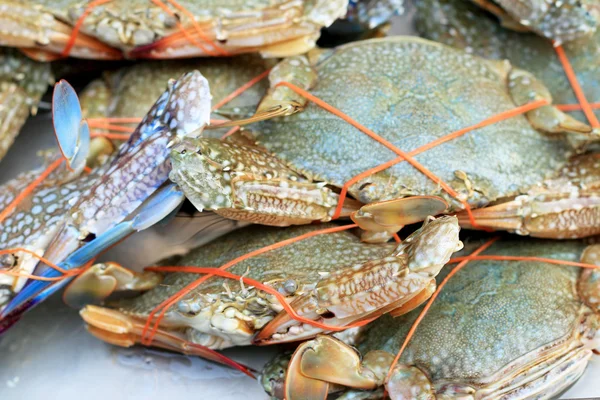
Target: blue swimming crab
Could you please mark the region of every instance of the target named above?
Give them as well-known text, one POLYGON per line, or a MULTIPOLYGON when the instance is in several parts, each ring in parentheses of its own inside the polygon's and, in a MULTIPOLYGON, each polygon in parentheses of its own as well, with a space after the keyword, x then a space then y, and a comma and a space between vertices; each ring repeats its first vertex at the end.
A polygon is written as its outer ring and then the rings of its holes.
MULTIPOLYGON (((270 395, 288 399, 324 399, 328 392, 343 392, 338 399, 383 399, 383 385, 391 399, 481 399, 485 398, 522 399, 553 398, 574 383, 582 374, 589 360, 600 347, 600 310, 598 306, 599 272, 534 261, 506 261, 483 260, 473 261, 451 278, 419 326, 387 381, 386 376, 398 351, 420 309, 399 318, 383 317, 368 326, 356 348, 330 336, 321 335, 300 345, 292 357, 282 356, 267 366, 261 380, 270 395)), ((597 244, 589 247, 578 241, 501 240, 481 254, 541 257, 598 264, 600 248, 597 244)))
MULTIPOLYGON (((339 200, 339 189, 354 176, 396 158, 398 154, 378 143, 346 122, 314 104, 281 83, 290 82, 342 111, 400 149, 409 152, 459 129, 479 123, 486 118, 536 100, 551 100, 547 90, 534 76, 505 62, 486 60, 436 43, 413 37, 392 37, 355 42, 329 51, 320 51, 282 61, 270 73, 271 89, 258 107, 256 115, 248 119, 233 121, 232 125, 266 120, 243 132, 255 143, 223 143, 203 138, 186 138, 173 146, 171 178, 198 209, 212 210, 226 217, 279 226, 331 220, 339 200)), ((464 210, 466 201, 472 208, 482 207, 498 199, 521 194, 519 190, 542 181, 566 164, 573 150, 563 136, 597 141, 598 131, 548 105, 522 115, 498 122, 414 155, 414 159, 447 183, 459 195, 451 196, 439 185, 407 163, 398 163, 384 170, 358 180, 351 185, 340 216, 349 215, 369 233, 366 240, 384 240, 403 226, 433 214, 464 210)))
POLYGON ((29 115, 37 112, 38 103, 50 84, 54 83, 49 64, 41 63, 31 60, 14 50, 6 48, 0 48, 0 160, 4 157, 29 115))
MULTIPOLYGON (((521 234, 555 238, 571 238, 599 234, 598 221, 600 210, 597 200, 598 188, 598 161, 594 146, 589 146, 588 154, 575 157, 548 179, 529 187, 522 187, 518 196, 499 200, 489 208, 475 211, 475 218, 480 226, 511 230, 521 234)), ((504 29, 479 10, 466 2, 439 0, 428 0, 417 3, 416 26, 421 34, 444 43, 465 49, 471 53, 496 59, 508 58, 514 64, 527 68, 546 84, 555 102, 565 104, 577 104, 576 98, 551 43, 535 35, 512 32, 504 29)), ((585 95, 592 102, 600 98, 598 74, 600 32, 595 32, 591 39, 574 41, 563 45, 564 49, 585 95)), ((471 226, 465 214, 459 218, 464 226, 471 226)), ((574 116, 580 120, 586 120, 582 113, 574 116)))
MULTIPOLYGON (((100 252, 133 233, 152 225, 173 212, 185 198, 173 185, 164 185, 169 172, 167 143, 176 135, 184 135, 209 123, 210 115, 210 95, 207 81, 197 70, 183 75, 178 81, 170 80, 167 90, 161 95, 129 138, 107 162, 81 178, 71 187, 55 186, 50 189, 55 191, 39 200, 48 206, 27 201, 18 205, 24 210, 14 210, 4 222, 18 242, 10 245, 34 246, 33 251, 65 270, 83 266, 100 252), (32 224, 41 222, 38 227, 41 237, 25 234, 32 224), (32 214, 36 217, 28 218, 24 214, 32 214), (57 215, 57 220, 52 219, 53 214, 57 215), (47 225, 51 220, 57 223, 47 225)), ((54 126, 66 164, 76 173, 83 171, 90 148, 90 134, 87 122, 82 117, 77 95, 67 83, 61 81, 55 89, 53 102, 54 126)), ((4 327, 11 324, 26 310, 41 301, 70 280, 63 279, 56 283, 37 280, 29 281, 2 309, 0 319, 4 327)), ((58 278, 62 274, 31 257, 22 258, 18 255, 9 254, 9 269, 19 271, 24 268, 24 260, 31 264, 26 268, 42 278, 58 278)), ((43 188, 28 196, 39 196, 43 188)), ((15 190, 8 197, 17 195, 15 190)), ((17 181, 19 188, 25 186, 17 181)))
MULTIPOLYGON (((72 203, 85 193, 103 173, 103 167, 83 175, 84 164, 103 164, 104 155, 111 152, 112 146, 103 149, 96 145, 97 152, 88 151, 90 146, 86 144, 90 139, 88 130, 83 129, 70 143, 66 140, 58 144, 74 149, 68 162, 63 162, 9 212, 0 222, 0 250, 22 248, 33 253, 18 251, 0 256, 0 269, 16 273, 31 274, 39 260, 34 255, 43 256, 52 239, 66 218, 72 203), (80 147, 79 156, 75 157, 77 148, 80 147)), ((43 165, 39 168, 23 173, 2 186, 0 192, 0 210, 5 213, 8 206, 52 164, 60 162, 61 154, 53 148, 42 152, 43 165)), ((0 273, 0 310, 24 287, 28 278, 0 273)), ((95 108, 95 91, 84 91, 81 95, 82 100, 90 109, 95 108)), ((68 87, 64 81, 57 85, 57 93, 68 87)), ((59 113, 61 107, 56 107, 59 113)))
MULTIPOLYGON (((366 244, 348 230, 317 235, 242 261, 228 269, 234 274, 258 281, 277 290, 299 315, 317 322, 340 327, 385 313, 400 314, 407 312, 426 300, 435 288, 435 277, 453 253, 463 247, 458 237, 459 228, 455 217, 429 218, 423 226, 401 243, 366 244)), ((265 344, 294 341, 312 337, 323 330, 292 319, 274 296, 236 280, 214 277, 187 294, 168 310, 154 338, 153 345, 183 352, 194 352, 193 343, 219 349, 236 345, 265 344)), ((155 307, 200 276, 193 273, 167 273, 159 285, 152 275, 138 280, 139 284, 153 278, 154 287, 137 298, 109 302, 105 307, 89 305, 82 309, 81 314, 91 333, 103 340, 122 346, 131 346, 140 341, 146 319, 155 307)), ((188 255, 158 263, 163 265, 216 267, 256 249, 318 230, 336 227, 331 224, 282 228, 251 226, 229 234, 215 241, 193 250, 188 255)), ((101 300, 115 290, 122 290, 118 282, 124 268, 110 264, 93 270, 74 281, 68 296, 76 304, 81 301, 101 300)))
POLYGON ((94 3, 83 0, 3 0, 0 7, 0 45, 27 48, 29 54, 42 53, 62 53, 67 45, 79 18, 85 15, 80 31, 69 54, 80 58, 108 59, 121 58, 122 52, 129 57, 162 58, 174 58, 258 52, 265 56, 276 57, 303 53, 314 46, 322 27, 328 26, 347 12, 348 0, 235 0, 226 2, 185 0, 174 1, 128 0, 112 0, 94 3))

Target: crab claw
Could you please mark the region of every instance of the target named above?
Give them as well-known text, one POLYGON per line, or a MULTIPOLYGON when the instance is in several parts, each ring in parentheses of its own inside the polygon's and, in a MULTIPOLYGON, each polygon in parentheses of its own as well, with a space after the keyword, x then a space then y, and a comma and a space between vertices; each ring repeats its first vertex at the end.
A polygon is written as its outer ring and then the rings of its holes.
POLYGON ((285 380, 285 396, 286 400, 303 399, 326 399, 331 383, 359 389, 370 390, 382 385, 393 359, 392 355, 383 351, 374 351, 367 353, 362 361, 356 350, 339 340, 327 335, 319 335, 314 339, 300 345, 293 355, 289 364, 285 380))
MULTIPOLYGON (((85 245, 76 250, 62 262, 57 265, 63 269, 68 270, 85 265, 98 254, 119 242, 131 234, 144 229, 170 215, 184 200, 184 195, 173 184, 169 184, 157 192, 138 209, 135 215, 131 218, 115 226, 85 245)), ((0 315, 0 320, 8 317, 12 314, 21 314, 44 300, 53 293, 70 281, 69 277, 53 283, 48 281, 38 280, 31 281, 5 306, 0 315)), ((47 268, 37 275, 44 278, 57 278, 61 276, 61 272, 51 268, 47 268)))
MULTIPOLYGON (((68 55, 80 58, 114 60, 122 59, 122 53, 115 49, 88 35, 78 32, 76 37, 72 39, 73 28, 67 24, 58 20, 41 8, 33 7, 27 2, 10 1, 3 1, 0 11, 0 45, 11 47, 19 47, 46 52, 61 54, 73 40, 73 44, 68 55)), ((28 55, 35 54, 27 51, 28 55)))
POLYGON ((98 304, 114 292, 126 290, 139 291, 146 291, 158 285, 162 280, 162 275, 148 271, 137 273, 127 269, 115 263, 101 263, 94 265, 79 275, 68 285, 63 295, 63 299, 66 304, 74 308, 79 309, 88 304, 98 304))
POLYGON ((76 173, 80 173, 85 166, 86 160, 89 153, 90 139, 90 132, 88 124, 83 118, 80 103, 77 94, 70 84, 66 80, 61 80, 55 86, 52 101, 52 107, 54 130, 60 150, 67 162, 68 167, 76 173))
MULTIPOLYGON (((399 315, 413 309, 428 298, 435 287, 435 277, 450 258, 451 254, 462 248, 462 243, 458 238, 459 229, 456 217, 443 216, 437 219, 432 217, 425 222, 423 226, 402 242, 390 256, 363 264, 341 269, 323 278, 317 283, 315 288, 295 298, 290 305, 299 315, 327 325, 342 327, 357 321, 373 318, 388 312, 399 315)), ((262 329, 254 339, 255 344, 267 344, 300 340, 312 337, 321 332, 320 328, 307 324, 299 323, 283 310, 262 329)))
POLYGON ((399 231, 403 226, 423 221, 429 216, 442 214, 448 208, 448 204, 442 198, 434 196, 411 196, 411 197, 396 199, 368 204, 362 207, 351 215, 351 219, 362 229, 369 233, 383 233, 386 235, 367 236, 363 235, 362 240, 368 242, 384 242, 388 240, 391 235, 399 231))
MULTIPOLYGON (((142 335, 144 331, 145 321, 132 318, 119 311, 92 305, 88 305, 80 311, 80 315, 87 324, 86 328, 95 337, 111 344, 123 347, 129 347, 142 342, 142 335)), ((249 376, 254 377, 248 368, 206 347, 188 341, 183 332, 174 330, 170 331, 163 328, 159 328, 153 338, 153 346, 189 355, 199 356, 215 362, 230 366, 243 372, 249 376)))
POLYGON ((314 339, 300 345, 295 352, 289 362, 284 385, 285 399, 289 400, 304 399, 325 399, 329 391, 333 391, 340 386, 363 390, 372 390, 385 384, 388 394, 392 400, 411 399, 418 393, 418 399, 435 399, 433 386, 426 374, 416 367, 399 364, 395 366, 389 380, 385 381, 386 377, 394 358, 392 354, 381 350, 370 351, 361 358, 360 354, 353 348, 337 339, 326 335, 319 335, 314 339))

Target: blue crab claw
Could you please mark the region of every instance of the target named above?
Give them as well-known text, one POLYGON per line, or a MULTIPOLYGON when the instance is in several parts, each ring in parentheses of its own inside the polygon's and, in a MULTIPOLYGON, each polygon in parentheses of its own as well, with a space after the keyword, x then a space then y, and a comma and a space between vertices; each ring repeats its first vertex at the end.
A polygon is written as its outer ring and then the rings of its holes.
POLYGON ((61 80, 55 86, 52 101, 52 108, 54 129, 61 153, 65 158, 70 169, 80 172, 83 168, 89 151, 90 139, 90 133, 88 124, 83 118, 79 100, 75 91, 71 85, 65 80, 61 80))
MULTIPOLYGON (((118 224, 93 240, 75 251, 66 259, 57 265, 66 271, 86 264, 100 253, 124 239, 131 234, 151 226, 164 218, 168 217, 182 203, 185 198, 182 192, 173 184, 167 184, 139 207, 131 218, 118 224)), ((0 316, 0 321, 6 318, 12 319, 38 304, 69 282, 72 278, 66 278, 54 283, 50 281, 32 280, 6 305, 0 316)), ((38 276, 46 278, 54 278, 62 276, 60 272, 49 267, 38 276)))

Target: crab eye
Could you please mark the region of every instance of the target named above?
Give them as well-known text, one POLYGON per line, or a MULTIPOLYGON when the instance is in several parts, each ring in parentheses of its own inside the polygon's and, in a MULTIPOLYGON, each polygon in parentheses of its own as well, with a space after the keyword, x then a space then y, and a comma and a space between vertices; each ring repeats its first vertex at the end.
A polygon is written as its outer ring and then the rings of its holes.
POLYGON ((186 154, 187 150, 186 149, 182 149, 184 150, 181 150, 180 154, 182 155, 186 154))
POLYGON ((96 236, 95 234, 90 232, 86 236, 82 241, 86 243, 88 243, 92 241, 96 238, 96 236))
POLYGON ((18 261, 16 256, 12 254, 5 254, 1 256, 0 257, 0 269, 9 269, 17 265, 17 261, 18 261))

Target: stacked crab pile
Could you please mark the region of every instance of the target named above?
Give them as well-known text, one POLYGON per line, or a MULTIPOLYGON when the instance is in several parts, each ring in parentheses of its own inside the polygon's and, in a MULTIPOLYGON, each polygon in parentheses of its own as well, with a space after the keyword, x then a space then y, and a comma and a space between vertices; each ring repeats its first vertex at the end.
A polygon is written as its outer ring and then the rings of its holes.
POLYGON ((281 0, 249 1, 137 0, 51 1, 30 0, 0 3, 0 96, 0 157, 4 154, 56 75, 73 74, 82 68, 77 58, 110 60, 137 59, 135 64, 98 64, 105 72, 79 93, 64 79, 55 84, 51 105, 58 150, 44 151, 42 168, 23 173, 0 188, 0 333, 17 323, 23 313, 66 285, 62 299, 80 312, 90 334, 117 346, 145 345, 199 356, 237 368, 253 378, 255 371, 218 352, 231 346, 284 344, 287 350, 265 366, 259 379, 270 396, 289 399, 377 399, 534 399, 555 397, 579 379, 600 342, 600 248, 591 238, 600 234, 600 126, 591 100, 600 99, 597 1, 580 2, 512 0, 416 0, 414 5, 416 29, 423 37, 386 35, 388 18, 404 9, 401 1, 361 1, 281 0), (138 273, 114 262, 95 263, 97 257, 118 242, 158 223, 175 226, 181 245, 138 273), (349 41, 333 48, 315 46, 321 34, 330 42, 349 41))

